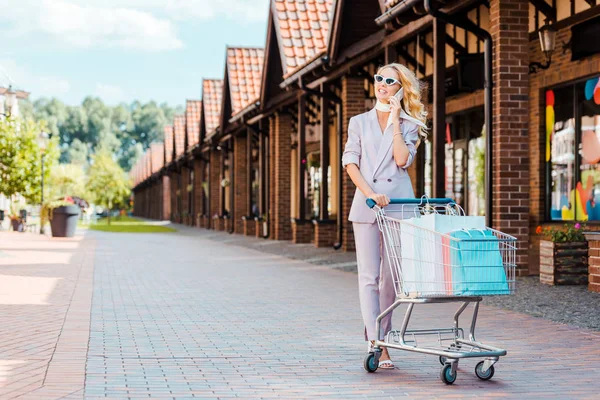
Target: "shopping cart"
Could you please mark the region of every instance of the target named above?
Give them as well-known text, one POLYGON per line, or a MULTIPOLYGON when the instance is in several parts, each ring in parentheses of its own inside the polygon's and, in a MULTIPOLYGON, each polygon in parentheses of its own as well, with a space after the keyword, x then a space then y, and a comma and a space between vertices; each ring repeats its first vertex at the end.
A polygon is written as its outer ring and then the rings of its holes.
POLYGON ((396 293, 396 301, 379 315, 376 321, 376 332, 380 332, 381 320, 402 304, 408 305, 400 330, 391 330, 383 340, 376 340, 372 350, 364 359, 364 368, 369 372, 376 372, 382 347, 386 347, 438 356, 442 366, 440 377, 445 384, 455 383, 459 360, 465 358, 483 358, 475 367, 475 375, 482 380, 490 380, 494 374, 494 365, 507 351, 476 341, 475 330, 480 300, 486 295, 511 294, 515 289, 515 266, 516 238, 489 228, 481 229, 481 238, 458 238, 456 234, 442 233, 418 226, 412 216, 417 218, 430 213, 464 216, 464 211, 450 199, 423 199, 392 199, 390 204, 399 206, 402 219, 392 218, 370 198, 366 203, 376 212, 378 225, 384 239, 396 293), (415 304, 450 303, 462 303, 454 315, 452 327, 432 329, 407 329, 415 304), (459 325, 459 318, 470 303, 474 304, 472 317, 467 339, 459 325), (427 337, 432 343, 423 344, 416 341, 424 342, 427 337), (405 249, 401 244, 404 239, 405 249))

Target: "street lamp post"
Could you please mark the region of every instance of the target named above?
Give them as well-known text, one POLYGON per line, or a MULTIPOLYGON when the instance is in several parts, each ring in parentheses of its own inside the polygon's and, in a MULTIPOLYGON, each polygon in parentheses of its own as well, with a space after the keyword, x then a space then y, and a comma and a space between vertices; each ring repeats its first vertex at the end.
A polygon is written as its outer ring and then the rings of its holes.
POLYGON ((40 233, 41 235, 45 234, 42 213, 44 205, 44 167, 45 151, 47 147, 47 144, 49 136, 46 132, 42 131, 38 137, 38 144, 41 154, 41 197, 40 220, 40 233))
POLYGON ((5 94, 6 98, 6 111, 4 111, 0 114, 7 118, 11 116, 13 113, 13 109, 17 102, 16 92, 13 90, 12 85, 9 85, 8 89, 5 94))

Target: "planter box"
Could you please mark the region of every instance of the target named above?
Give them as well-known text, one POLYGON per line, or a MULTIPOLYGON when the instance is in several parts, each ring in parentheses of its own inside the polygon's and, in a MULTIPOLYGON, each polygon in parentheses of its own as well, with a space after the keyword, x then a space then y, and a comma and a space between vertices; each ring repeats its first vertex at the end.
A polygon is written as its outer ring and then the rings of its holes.
POLYGON ((540 282, 545 284, 554 285, 572 285, 587 284, 588 280, 588 242, 580 242, 556 243, 542 239, 540 242, 540 282))
POLYGON ((52 234, 53 237, 74 237, 79 216, 80 208, 75 205, 70 205, 68 206, 63 206, 53 209, 52 214, 52 220, 50 221, 52 234))

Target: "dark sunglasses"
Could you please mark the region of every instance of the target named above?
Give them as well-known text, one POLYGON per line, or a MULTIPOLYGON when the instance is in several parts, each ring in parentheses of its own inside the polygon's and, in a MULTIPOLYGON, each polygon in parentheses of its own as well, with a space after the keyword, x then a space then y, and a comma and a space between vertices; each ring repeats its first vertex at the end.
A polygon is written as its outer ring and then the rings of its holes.
POLYGON ((391 86, 397 83, 401 85, 401 83, 396 79, 390 77, 386 78, 381 75, 377 74, 374 75, 375 82, 382 83, 380 82, 384 82, 386 86, 391 86))

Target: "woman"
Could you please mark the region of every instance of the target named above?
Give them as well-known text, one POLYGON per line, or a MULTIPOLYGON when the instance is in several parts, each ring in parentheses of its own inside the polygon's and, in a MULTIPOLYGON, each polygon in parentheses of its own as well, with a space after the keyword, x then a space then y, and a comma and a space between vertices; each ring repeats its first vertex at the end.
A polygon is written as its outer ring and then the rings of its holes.
MULTIPOLYGON (((421 99, 419 82, 414 74, 403 65, 394 63, 380 68, 375 76, 375 94, 378 100, 375 108, 368 112, 352 117, 349 123, 348 138, 342 159, 343 165, 357 188, 348 219, 353 222, 357 258, 360 306, 365 328, 365 337, 371 348, 375 339, 382 339, 391 329, 391 313, 382 320, 380 333, 376 332, 376 317, 393 303, 396 297, 392 275, 374 213, 366 204, 366 199, 371 198, 381 207, 387 206, 391 198, 415 198, 411 182, 406 170, 414 160, 420 140, 426 137, 425 112, 421 99)), ((383 347, 378 368, 390 369, 394 368, 387 349, 383 347)))

